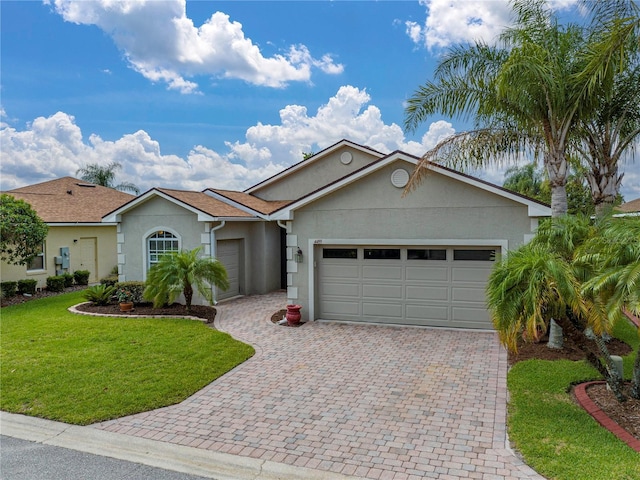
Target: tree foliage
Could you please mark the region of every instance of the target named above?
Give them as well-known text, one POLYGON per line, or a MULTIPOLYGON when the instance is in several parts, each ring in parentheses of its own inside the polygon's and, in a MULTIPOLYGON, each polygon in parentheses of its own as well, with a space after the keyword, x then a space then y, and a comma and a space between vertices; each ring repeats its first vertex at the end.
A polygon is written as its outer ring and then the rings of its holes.
POLYGON ((0 198, 0 258, 10 263, 21 265, 26 264, 39 253, 48 232, 48 226, 37 214, 27 202, 15 198, 7 194, 2 194, 0 198))
POLYGON ((479 42, 450 49, 437 66, 433 79, 420 86, 408 101, 405 111, 405 129, 413 131, 431 115, 438 114, 473 121, 473 127, 444 140, 423 156, 409 182, 408 189, 416 188, 431 162, 443 163, 454 168, 481 168, 490 163, 500 166, 517 161, 523 156, 541 159, 546 169, 551 192, 551 202, 553 217, 567 213, 566 186, 569 169, 568 159, 579 122, 591 119, 601 106, 603 98, 611 96, 617 78, 628 66, 637 44, 633 42, 637 28, 637 17, 623 15, 636 11, 633 1, 603 2, 621 4, 616 8, 604 8, 593 2, 585 2, 588 7, 598 11, 600 20, 587 27, 571 24, 562 25, 544 0, 516 0, 512 2, 515 24, 502 33, 498 47, 479 42))
POLYGON ((155 307, 159 307, 167 303, 172 304, 180 294, 184 295, 187 312, 190 312, 194 288, 211 304, 213 304, 212 286, 225 290, 229 288, 229 284, 226 270, 220 262, 210 257, 198 257, 202 247, 196 249, 170 253, 161 257, 158 263, 151 268, 147 277, 146 286, 144 293, 144 298, 153 302, 155 307))
POLYGON ((122 168, 121 164, 117 162, 112 162, 105 166, 102 166, 98 164, 88 164, 77 170, 76 174, 78 174, 82 180, 98 185, 122 191, 129 191, 137 195, 139 194, 139 188, 134 184, 126 182, 115 184, 116 175, 115 171, 122 168))

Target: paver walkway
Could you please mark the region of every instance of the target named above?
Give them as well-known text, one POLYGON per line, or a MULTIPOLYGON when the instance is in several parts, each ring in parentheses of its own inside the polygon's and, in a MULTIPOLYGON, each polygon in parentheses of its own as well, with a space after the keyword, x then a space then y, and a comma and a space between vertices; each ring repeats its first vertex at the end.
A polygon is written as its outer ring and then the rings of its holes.
POLYGON ((506 448, 505 435, 507 354, 499 345, 496 334, 436 329, 309 322, 297 328, 280 327, 270 322, 271 315, 286 304, 285 293, 276 292, 266 295, 245 297, 219 305, 215 326, 256 347, 255 356, 180 404, 95 425, 95 428, 172 443, 371 479, 468 478, 499 479, 542 479, 506 448))

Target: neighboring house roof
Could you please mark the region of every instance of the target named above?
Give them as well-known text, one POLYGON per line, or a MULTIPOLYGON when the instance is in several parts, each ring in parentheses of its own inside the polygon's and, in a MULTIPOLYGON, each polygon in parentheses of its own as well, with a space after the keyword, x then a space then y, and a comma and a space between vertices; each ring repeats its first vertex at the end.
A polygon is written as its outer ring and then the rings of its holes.
POLYGON ((228 190, 214 189, 206 189, 205 193, 210 192, 217 197, 234 203, 265 215, 269 214, 291 203, 291 200, 267 201, 252 195, 242 192, 228 190))
MULTIPOLYGON (((415 166, 420 159, 412 155, 399 151, 394 151, 378 160, 327 185, 298 199, 275 211, 270 215, 270 219, 287 220, 292 218, 292 212, 304 206, 368 175, 398 160, 403 160, 415 166)), ((527 206, 530 217, 542 217, 551 216, 551 209, 548 205, 504 188, 474 177, 431 162, 427 167, 433 171, 462 182, 509 199, 527 206)))
POLYGON ((616 210, 624 213, 635 213, 640 212, 640 198, 633 200, 625 203, 617 207, 616 206, 616 210))
POLYGON ((68 223, 100 223, 103 215, 133 199, 133 195, 109 188, 93 184, 71 177, 65 177, 19 188, 3 192, 30 204, 42 220, 49 224, 68 223))
POLYGON ((118 221, 117 217, 131 210, 155 197, 160 197, 179 205, 189 210, 198 215, 198 220, 203 221, 217 221, 220 219, 228 219, 235 218, 247 220, 258 218, 253 214, 245 211, 228 204, 204 192, 159 188, 154 188, 114 210, 104 215, 103 221, 108 222, 113 222, 118 221))
POLYGON ((381 158, 385 156, 384 153, 377 151, 370 147, 358 144, 345 139, 343 139, 336 143, 309 157, 289 167, 275 175, 245 190, 244 193, 254 193, 262 188, 277 182, 283 178, 303 168, 305 168, 329 154, 346 146, 381 158))

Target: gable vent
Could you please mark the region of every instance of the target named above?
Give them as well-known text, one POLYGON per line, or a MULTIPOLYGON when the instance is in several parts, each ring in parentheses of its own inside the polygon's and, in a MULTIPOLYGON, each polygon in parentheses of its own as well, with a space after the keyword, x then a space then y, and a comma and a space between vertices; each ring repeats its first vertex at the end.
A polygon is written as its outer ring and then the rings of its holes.
POLYGON ((409 174, 406 170, 402 169, 396 169, 391 176, 391 182, 394 186, 398 188, 402 188, 406 186, 409 180, 409 174))

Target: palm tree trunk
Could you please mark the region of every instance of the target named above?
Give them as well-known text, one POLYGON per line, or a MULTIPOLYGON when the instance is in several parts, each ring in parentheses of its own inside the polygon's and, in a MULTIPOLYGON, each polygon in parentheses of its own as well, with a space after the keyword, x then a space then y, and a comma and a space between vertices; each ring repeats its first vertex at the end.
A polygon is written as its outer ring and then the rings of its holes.
POLYGON ((187 314, 191 313, 191 306, 193 294, 193 288, 190 283, 186 283, 183 289, 183 294, 185 298, 185 300, 186 310, 187 314))
POLYGON ((567 214, 568 208, 566 189, 566 182, 568 173, 566 160, 563 154, 556 152, 549 152, 546 157, 546 165, 549 181, 551 188, 551 203, 552 217, 554 218, 563 216, 567 214))
POLYGON ((595 337, 595 341, 602 354, 605 362, 607 373, 605 380, 619 402, 625 402, 627 399, 622 390, 623 388, 623 381, 614 365, 605 343, 601 336, 597 335, 595 337))
POLYGON ((636 399, 640 399, 640 348, 636 355, 633 370, 632 377, 631 392, 631 396, 636 399))

